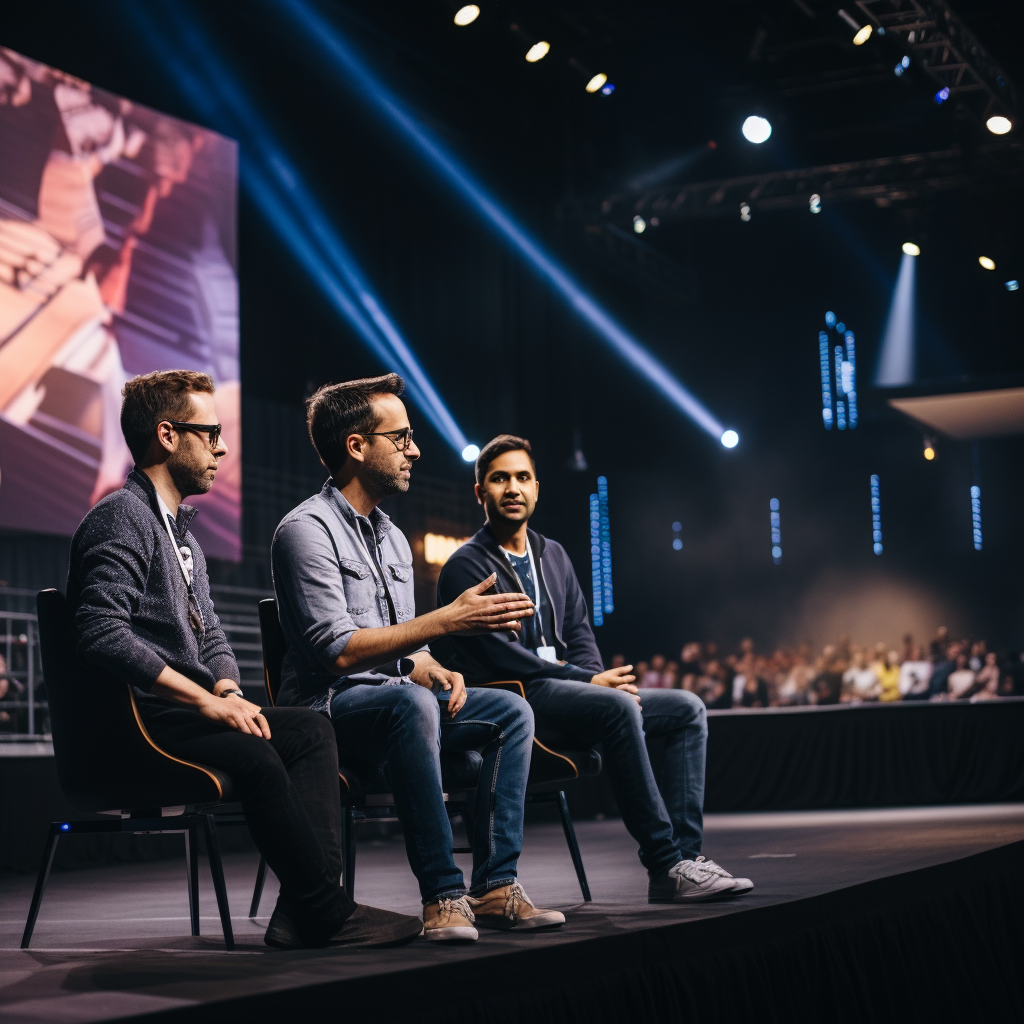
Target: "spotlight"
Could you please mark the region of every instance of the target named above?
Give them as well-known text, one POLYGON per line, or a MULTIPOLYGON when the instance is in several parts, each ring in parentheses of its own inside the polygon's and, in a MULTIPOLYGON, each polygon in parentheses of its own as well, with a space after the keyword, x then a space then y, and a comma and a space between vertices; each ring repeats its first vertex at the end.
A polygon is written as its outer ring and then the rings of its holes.
POLYGON ((673 539, 672 544, 673 549, 677 551, 682 550, 683 546, 683 541, 678 537, 673 539))
POLYGON ((982 268, 988 271, 993 271, 997 268, 995 262, 990 257, 984 256, 979 256, 978 262, 982 268))
POLYGON ((753 144, 762 144, 769 138, 772 132, 772 126, 766 118, 758 115, 750 115, 744 120, 741 130, 744 137, 753 144))
POLYGON ((730 449, 736 447, 739 442, 739 435, 735 430, 729 429, 722 433, 720 440, 723 446, 730 449))
POLYGON ((991 133, 1001 135, 1008 133, 1013 127, 1012 123, 1007 117, 1000 115, 995 115, 988 118, 986 122, 986 126, 991 133))
POLYGON ((907 69, 908 71, 910 64, 910 56, 904 55, 899 63, 894 67, 894 74, 898 77, 902 76, 907 69))
POLYGON ((809 201, 809 211, 813 214, 817 214, 821 212, 821 197, 817 194, 811 194, 809 201))
POLYGON ((613 83, 609 82, 603 86, 601 90, 602 95, 610 95, 614 92, 616 87, 613 83))
POLYGON ((633 229, 635 233, 641 234, 646 230, 647 225, 644 219, 641 216, 637 215, 633 217, 633 229))
POLYGON ((836 324, 837 320, 835 313, 831 311, 827 311, 825 315, 825 321, 827 326, 831 328, 836 324))
POLYGON ((924 457, 927 461, 931 461, 935 459, 936 455, 935 443, 933 439, 925 437, 923 453, 924 457))
POLYGON ((462 451, 461 455, 463 460, 467 462, 474 462, 480 453, 480 447, 474 444, 468 444, 462 451))
POLYGON ((462 7, 454 14, 454 23, 458 26, 463 27, 469 25, 477 19, 480 13, 480 9, 476 4, 471 4, 462 7))
POLYGON ((912 242, 905 242, 902 246, 902 252, 907 255, 916 257, 920 255, 920 247, 916 244, 912 242))
POLYGON ((1014 292, 1019 289, 1019 281, 1015 279, 1004 282, 1007 291, 1014 292))
POLYGON ((750 206, 746 203, 742 203, 740 207, 740 219, 744 222, 749 222, 751 219, 751 211, 750 206))
POLYGON ((598 73, 591 78, 586 85, 585 88, 588 93, 595 93, 602 89, 608 81, 608 76, 603 73, 598 73))
POLYGON ((944 87, 935 93, 934 99, 936 103, 941 105, 944 101, 948 100, 950 93, 949 87, 944 87))
POLYGON ((835 329, 838 333, 842 334, 845 332, 846 326, 843 322, 839 321, 835 325, 835 329))
POLYGON ((525 56, 526 61, 532 63, 538 62, 546 56, 550 49, 550 44, 546 41, 539 41, 530 47, 525 56))
POLYGON ((854 45, 859 46, 864 44, 870 37, 873 31, 873 25, 867 24, 860 29, 854 36, 852 41, 854 45))

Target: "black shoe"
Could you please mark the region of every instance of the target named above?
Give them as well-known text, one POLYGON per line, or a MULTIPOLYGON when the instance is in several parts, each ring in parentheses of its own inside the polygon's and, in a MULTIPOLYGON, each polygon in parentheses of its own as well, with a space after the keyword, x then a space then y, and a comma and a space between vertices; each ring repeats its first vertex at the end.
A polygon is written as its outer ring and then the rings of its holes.
POLYGON ((315 939, 301 933, 293 914, 279 901, 271 918, 264 940, 267 945, 282 949, 302 949, 341 946, 368 948, 384 948, 403 945, 415 939, 422 933, 423 923, 417 918, 359 904, 340 928, 327 939, 315 939))

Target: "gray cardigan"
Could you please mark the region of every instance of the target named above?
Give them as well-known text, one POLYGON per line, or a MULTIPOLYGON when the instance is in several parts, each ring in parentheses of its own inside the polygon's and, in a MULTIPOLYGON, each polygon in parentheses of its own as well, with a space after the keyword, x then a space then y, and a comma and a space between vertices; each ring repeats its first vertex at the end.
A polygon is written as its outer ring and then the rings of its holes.
MULTIPOLYGON (((127 682, 146 695, 166 664, 209 690, 222 677, 239 682, 238 668, 211 600, 205 558, 195 538, 187 530, 197 510, 182 504, 176 517, 179 535, 192 551, 194 566, 193 589, 206 625, 201 645, 190 627, 186 586, 166 528, 161 523, 155 488, 147 476, 135 468, 122 488, 101 499, 87 514, 72 539, 67 597, 80 637, 78 653, 82 661, 127 682)), ((165 702, 150 696, 148 702, 165 702)))

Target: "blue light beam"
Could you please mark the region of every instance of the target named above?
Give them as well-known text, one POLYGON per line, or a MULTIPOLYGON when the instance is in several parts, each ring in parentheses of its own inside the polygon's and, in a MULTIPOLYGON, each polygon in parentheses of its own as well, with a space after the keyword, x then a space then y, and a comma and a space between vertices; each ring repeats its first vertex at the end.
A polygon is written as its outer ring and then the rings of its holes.
POLYGON ((893 293, 879 357, 875 383, 880 387, 895 387, 912 383, 914 375, 915 337, 915 291, 916 257, 903 253, 893 293))
POLYGON ((726 430, 711 412, 582 288, 529 233, 523 230, 462 164, 434 139, 415 115, 407 111, 360 59, 334 26, 303 0, 278 0, 279 5, 287 9, 317 47, 325 52, 347 75, 346 83, 360 99, 368 103, 397 128, 434 170, 451 183, 490 225, 517 249, 583 319, 587 321, 608 344, 690 419, 718 441, 726 430))

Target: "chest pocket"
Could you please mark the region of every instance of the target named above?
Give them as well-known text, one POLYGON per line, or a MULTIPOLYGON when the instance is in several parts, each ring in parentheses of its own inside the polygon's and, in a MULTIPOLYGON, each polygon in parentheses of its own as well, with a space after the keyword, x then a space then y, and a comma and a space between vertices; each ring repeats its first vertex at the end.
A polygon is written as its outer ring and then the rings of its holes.
POLYGON ((363 561, 356 559, 338 558, 349 613, 357 620, 358 625, 377 626, 379 614, 377 606, 377 584, 371 572, 363 561), (372 616, 373 622, 359 622, 360 617, 372 616))
POLYGON ((413 576, 413 567, 411 563, 398 562, 388 564, 389 584, 395 604, 398 621, 403 622, 413 618, 415 614, 413 576))

